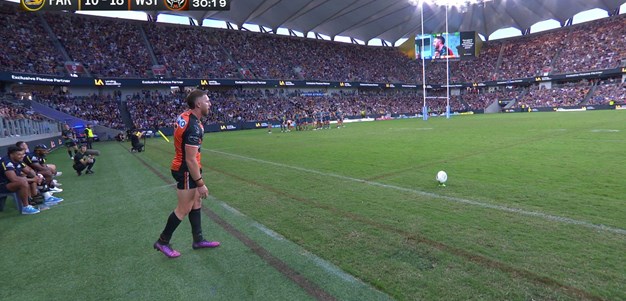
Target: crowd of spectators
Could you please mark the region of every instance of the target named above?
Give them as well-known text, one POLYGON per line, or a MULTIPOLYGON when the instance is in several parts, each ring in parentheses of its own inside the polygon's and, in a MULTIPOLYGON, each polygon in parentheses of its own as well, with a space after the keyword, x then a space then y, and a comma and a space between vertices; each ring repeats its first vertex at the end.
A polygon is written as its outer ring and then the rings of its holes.
MULTIPOLYGON (((293 116, 297 114, 306 114, 311 117, 317 112, 335 112, 339 110, 346 116, 401 114, 416 114, 421 112, 425 100, 421 91, 411 90, 379 89, 353 90, 323 90, 315 92, 283 89, 221 89, 208 91, 212 106, 208 117, 202 121, 206 124, 250 122, 279 119, 283 116, 293 116)), ((506 88, 502 87, 491 90, 487 88, 472 88, 459 95, 450 95, 450 102, 451 111, 460 111, 485 109, 497 100, 515 101, 515 107, 564 107, 582 104, 589 92, 592 84, 585 80, 579 82, 560 85, 553 85, 551 89, 541 88, 537 85, 526 88, 506 88)), ((125 100, 134 128, 150 129, 172 126, 177 116, 187 108, 184 98, 188 91, 151 91, 147 90, 126 96, 125 100)), ((59 93, 36 95, 36 100, 58 110, 97 124, 118 129, 125 128, 120 112, 120 96, 107 94, 99 96, 76 97, 59 93)), ((610 82, 598 84, 593 97, 589 99, 589 104, 606 104, 610 99, 622 104, 626 96, 626 83, 610 82)), ((427 94, 426 102, 430 112, 444 113, 447 105, 446 93, 444 89, 435 90, 431 89, 427 94)), ((15 114, 25 113, 5 108, 0 112, 15 114)))
MULTIPOLYGON (((209 116, 203 122, 207 124, 249 122, 279 119, 283 116, 292 116, 300 114, 311 116, 316 112, 335 112, 339 110, 346 116, 359 116, 363 113, 367 115, 404 114, 415 114, 422 111, 423 101, 422 94, 414 91, 375 90, 367 91, 344 91, 333 93, 324 92, 312 93, 297 91, 288 92, 282 89, 229 89, 208 92, 212 105, 209 116)), ((179 114, 187 108, 184 102, 185 93, 176 92, 170 93, 165 93, 157 91, 143 91, 130 96, 127 100, 129 111, 135 127, 150 129, 172 125, 179 114)), ((446 101, 443 93, 437 92, 438 98, 428 98, 427 103, 431 111, 441 113, 445 112, 446 101)), ((450 104, 452 110, 460 111, 465 109, 458 96, 451 96, 450 104)))
POLYGON ((26 133, 36 134, 47 133, 51 133, 54 127, 51 122, 41 126, 35 126, 29 121, 52 121, 52 120, 34 111, 28 102, 21 101, 20 96, 13 93, 0 93, 0 138, 17 136, 26 133), (25 124, 19 122, 24 122, 25 121, 30 122, 25 124))
POLYGON ((34 100, 64 113, 83 119, 96 125, 100 125, 116 129, 124 129, 125 126, 121 118, 119 105, 120 101, 119 96, 108 94, 85 96, 73 96, 69 94, 59 93, 51 93, 47 94, 41 94, 35 95, 34 100))
POLYGON ((540 107, 560 107, 575 106, 581 104, 589 92, 591 86, 589 82, 585 80, 577 83, 567 83, 561 86, 553 85, 551 89, 542 88, 538 85, 532 86, 526 94, 520 98, 515 107, 521 107, 522 105, 533 108, 540 107))
POLYGON ((609 80, 607 81, 603 81, 598 84, 594 92, 593 97, 589 100, 588 104, 608 104, 612 101, 616 104, 624 104, 626 101, 626 82, 621 82, 618 80, 609 80))
POLYGON ((2 29, 0 33, 0 71, 7 71, 37 74, 59 74, 59 68, 62 75, 62 71, 63 60, 57 49, 53 45, 48 35, 37 18, 24 12, 18 12, 16 5, 4 1, 0 3, 0 25, 2 29))
POLYGON ((44 116, 35 112, 30 108, 24 105, 20 104, 14 102, 0 101, 0 118, 10 120, 15 120, 26 119, 40 121, 48 119, 44 116))
MULTIPOLYGON (((150 77, 152 65, 164 65, 171 76, 179 78, 220 78, 299 79, 342 81, 422 83, 422 61, 408 58, 392 47, 375 47, 251 32, 151 23, 77 15, 68 13, 50 12, 42 15, 73 61, 80 62, 94 75, 100 77, 150 77), (148 39, 143 39, 142 30, 148 39)), ((450 61, 449 77, 452 82, 468 82, 531 77, 550 72, 554 73, 575 72, 618 67, 626 56, 626 15, 612 17, 536 34, 496 41, 485 42, 477 59, 450 61)), ((0 35, 6 43, 2 43, 0 57, 2 70, 49 74, 56 74, 62 58, 42 25, 42 20, 24 12, 18 12, 17 5, 2 3, 0 7, 0 22, 7 28, 0 35)), ((442 84, 446 82, 446 64, 442 62, 428 62, 426 68, 427 84, 442 84)))
MULTIPOLYGON (((483 46, 478 57, 471 60, 462 60, 450 65, 452 82, 462 82, 469 83, 489 81, 498 79, 497 76, 497 62, 499 57, 503 42, 499 41, 493 41, 488 43, 483 44, 483 46)), ((431 82, 438 82, 433 80, 431 82)))
POLYGON ((185 97, 185 93, 176 92, 166 93, 159 91, 154 91, 144 90, 127 97, 126 103, 134 127, 141 129, 153 129, 165 126, 172 126, 178 114, 187 109, 187 105, 184 101, 185 97))
POLYGON ((545 67, 549 67, 556 54, 558 49, 563 48, 564 40, 567 34, 567 30, 554 30, 530 36, 511 39, 503 43, 502 56, 502 60, 498 70, 497 79, 503 79, 522 78, 533 77, 541 74, 545 67))
MULTIPOLYGON (((72 60, 83 64, 95 77, 148 77, 148 72, 153 65, 146 45, 140 35, 140 31, 137 23, 114 19, 89 16, 83 16, 67 13, 44 13, 45 19, 72 60)), ((29 15, 32 20, 37 19, 29 15)))
POLYGON ((524 89, 507 89, 498 89, 494 91, 489 92, 486 88, 482 91, 475 89, 470 89, 464 94, 462 96, 463 101, 467 104, 467 110, 475 110, 484 109, 496 101, 501 101, 510 100, 517 101, 522 94, 524 89))
POLYGON ((307 79, 341 81, 398 82, 415 82, 418 63, 404 56, 393 49, 378 47, 372 47, 300 38, 242 32, 220 30, 215 32, 216 37, 229 52, 239 65, 250 70, 257 78, 274 79, 307 79))
POLYGON ((237 67, 229 58, 227 54, 215 37, 212 30, 204 28, 194 28, 189 26, 157 24, 145 24, 142 26, 152 47, 159 65, 164 65, 171 74, 172 77, 181 78, 241 78, 240 73, 237 67))
POLYGON ((571 28, 564 39, 561 43, 559 58, 555 65, 555 73, 559 74, 564 73, 571 73, 620 67, 622 59, 626 59, 626 17, 622 16, 618 16, 611 18, 597 20, 593 22, 580 25, 571 28))
MULTIPOLYGON (((63 74, 63 57, 60 50, 53 42, 56 37, 72 60, 83 64, 96 77, 149 77, 152 65, 164 65, 170 76, 180 78, 248 78, 271 79, 418 83, 422 83, 422 61, 409 59, 391 47, 373 47, 249 32, 138 22, 56 12, 42 14, 44 19, 19 11, 13 3, 2 2, 0 6, 0 24, 4 29, 0 34, 0 70, 38 74, 63 74), (56 36, 50 36, 43 25, 45 20, 56 36)), ((426 80, 428 84, 443 84, 449 76, 451 83, 532 77, 548 72, 559 74, 620 67, 626 57, 626 14, 533 35, 485 43, 478 58, 449 61, 449 74, 445 61, 426 61, 426 80)), ((419 113, 423 105, 422 91, 384 90, 346 90, 339 92, 322 91, 313 94, 279 89, 222 89, 208 92, 213 106, 205 123, 227 123, 273 119, 286 115, 341 110, 345 115, 419 113)), ((151 128, 171 125, 179 113, 186 109, 184 92, 141 91, 122 100, 116 93, 81 97, 60 93, 37 94, 34 99, 58 110, 100 125, 118 129, 125 127, 120 114, 120 102, 126 100, 132 120, 137 128, 151 128)), ((626 84, 611 80, 599 83, 590 96, 591 83, 585 81, 556 85, 544 90, 537 85, 519 89, 471 89, 460 95, 451 95, 450 104, 453 111, 484 109, 496 100, 516 100, 516 107, 561 107, 583 104, 588 95, 588 104, 623 103, 626 98, 626 84)), ((0 116, 6 119, 26 117, 39 120, 43 117, 22 106, 3 101, 0 105, 0 116)), ((429 90, 428 107, 435 112, 445 112, 445 91, 429 90)))

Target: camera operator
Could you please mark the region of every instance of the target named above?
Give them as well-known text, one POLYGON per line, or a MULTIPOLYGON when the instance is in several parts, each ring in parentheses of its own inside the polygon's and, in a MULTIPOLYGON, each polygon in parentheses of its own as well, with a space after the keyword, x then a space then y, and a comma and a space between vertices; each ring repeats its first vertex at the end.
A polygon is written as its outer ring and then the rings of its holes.
POLYGON ((92 174, 94 173, 92 169, 96 161, 93 155, 87 155, 86 153, 87 149, 87 145, 83 144, 79 149, 78 153, 74 157, 74 163, 73 168, 77 171, 78 176, 82 175, 82 171, 86 169, 85 174, 92 174))
POLYGON ((135 129, 132 133, 130 137, 132 148, 131 147, 131 152, 139 152, 143 151, 144 145, 144 144, 140 142, 140 139, 143 135, 142 131, 135 129))

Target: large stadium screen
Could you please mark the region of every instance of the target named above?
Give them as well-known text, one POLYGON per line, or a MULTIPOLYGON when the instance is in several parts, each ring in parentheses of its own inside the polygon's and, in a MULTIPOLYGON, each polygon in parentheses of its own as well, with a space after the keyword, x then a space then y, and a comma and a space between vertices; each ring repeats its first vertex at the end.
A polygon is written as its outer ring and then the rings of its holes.
POLYGON ((456 32, 448 34, 440 33, 417 35, 415 41, 415 47, 416 59, 420 59, 422 58, 429 60, 434 59, 459 58, 474 57, 476 51, 475 32, 456 32))

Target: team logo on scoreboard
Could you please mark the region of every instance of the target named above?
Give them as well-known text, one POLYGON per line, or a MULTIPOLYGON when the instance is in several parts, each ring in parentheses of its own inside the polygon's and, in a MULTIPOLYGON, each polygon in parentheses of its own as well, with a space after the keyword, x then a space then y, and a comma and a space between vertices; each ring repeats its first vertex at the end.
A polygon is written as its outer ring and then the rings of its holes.
POLYGON ((25 10, 33 12, 42 9, 45 3, 45 1, 43 0, 21 0, 21 5, 25 10))
POLYGON ((188 1, 186 0, 164 0, 164 3, 167 9, 176 11, 185 10, 186 10, 188 5, 188 1))

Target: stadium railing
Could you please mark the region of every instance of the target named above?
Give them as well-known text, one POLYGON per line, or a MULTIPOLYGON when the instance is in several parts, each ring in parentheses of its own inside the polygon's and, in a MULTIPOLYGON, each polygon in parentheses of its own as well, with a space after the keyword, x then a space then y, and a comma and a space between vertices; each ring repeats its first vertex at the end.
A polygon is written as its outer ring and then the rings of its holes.
POLYGON ((49 134, 56 133, 61 131, 61 125, 59 122, 51 121, 41 121, 26 119, 15 119, 0 117, 0 138, 14 137, 18 136, 20 137, 41 134, 49 134))

